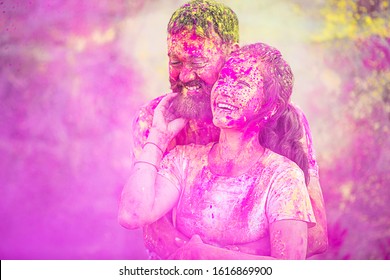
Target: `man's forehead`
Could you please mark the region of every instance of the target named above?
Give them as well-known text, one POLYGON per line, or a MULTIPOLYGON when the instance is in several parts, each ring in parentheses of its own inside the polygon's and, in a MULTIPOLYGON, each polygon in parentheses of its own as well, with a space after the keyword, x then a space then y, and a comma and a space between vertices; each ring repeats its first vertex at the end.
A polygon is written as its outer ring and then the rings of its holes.
POLYGON ((215 55, 217 53, 221 51, 221 47, 211 40, 206 39, 201 41, 189 41, 185 40, 171 41, 168 45, 168 56, 175 55, 188 55, 196 57, 203 57, 211 55, 215 55))

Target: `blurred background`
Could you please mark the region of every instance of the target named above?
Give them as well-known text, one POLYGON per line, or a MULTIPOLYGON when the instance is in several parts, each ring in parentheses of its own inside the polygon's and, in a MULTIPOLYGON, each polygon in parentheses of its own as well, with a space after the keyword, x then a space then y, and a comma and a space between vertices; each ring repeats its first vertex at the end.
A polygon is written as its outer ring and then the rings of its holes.
MULTIPOLYGON (((147 259, 140 231, 127 231, 116 222, 119 195, 129 173, 131 146, 131 121, 136 109, 147 101, 169 91, 166 45, 166 25, 173 11, 186 1, 172 0, 119 0, 115 1, 57 0, 38 1, 2 0, 0 6, 0 259, 147 259)), ((236 12, 240 20, 241 44, 262 41, 277 47, 289 62, 295 74, 294 102, 304 110, 311 126, 320 172, 320 178, 326 205, 329 231, 329 250, 315 259, 390 259, 390 13, 389 0, 285 0, 223 1, 236 12)))

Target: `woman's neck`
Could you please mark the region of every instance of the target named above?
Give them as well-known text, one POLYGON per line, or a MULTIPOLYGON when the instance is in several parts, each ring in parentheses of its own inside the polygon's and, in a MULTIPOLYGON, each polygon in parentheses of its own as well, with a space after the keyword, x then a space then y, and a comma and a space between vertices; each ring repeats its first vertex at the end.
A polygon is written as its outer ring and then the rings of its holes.
POLYGON ((258 131, 243 132, 235 130, 227 129, 221 129, 218 146, 221 155, 227 158, 236 158, 243 154, 251 153, 255 151, 259 151, 259 150, 263 151, 263 147, 260 144, 258 138, 258 131))
POLYGON ((264 149, 260 144, 258 138, 258 131, 245 132, 228 129, 221 129, 219 141, 210 152, 209 157, 209 163, 210 167, 215 174, 230 176, 236 176, 246 172, 260 157, 264 153, 264 149))

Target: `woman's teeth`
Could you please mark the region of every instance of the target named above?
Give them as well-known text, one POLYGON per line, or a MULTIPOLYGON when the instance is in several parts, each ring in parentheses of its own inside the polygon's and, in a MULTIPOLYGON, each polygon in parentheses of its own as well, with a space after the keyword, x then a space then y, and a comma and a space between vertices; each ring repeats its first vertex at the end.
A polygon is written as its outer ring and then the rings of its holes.
POLYGON ((225 109, 233 111, 234 110, 238 108, 229 104, 223 103, 218 103, 217 106, 218 108, 225 109))

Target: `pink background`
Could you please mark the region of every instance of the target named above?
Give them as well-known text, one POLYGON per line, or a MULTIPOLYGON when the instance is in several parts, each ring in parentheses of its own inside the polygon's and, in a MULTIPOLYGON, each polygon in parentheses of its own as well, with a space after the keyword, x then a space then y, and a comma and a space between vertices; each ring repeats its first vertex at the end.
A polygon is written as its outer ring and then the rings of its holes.
MULTIPOLYGON (((186 1, 164 0, 88 1, 84 0, 22 1, 0 0, 0 259, 146 259, 140 231, 130 231, 121 227, 116 220, 119 195, 129 173, 130 161, 131 120, 136 108, 148 100, 168 91, 166 44, 166 26, 172 11, 186 1)), ((241 44, 262 41, 278 47, 290 63, 295 74, 294 100, 306 113, 312 129, 328 216, 330 246, 328 252, 315 258, 322 259, 390 259, 390 151, 390 66, 389 1, 351 1, 264 0, 260 1, 224 1, 236 11, 240 20, 241 44)))

